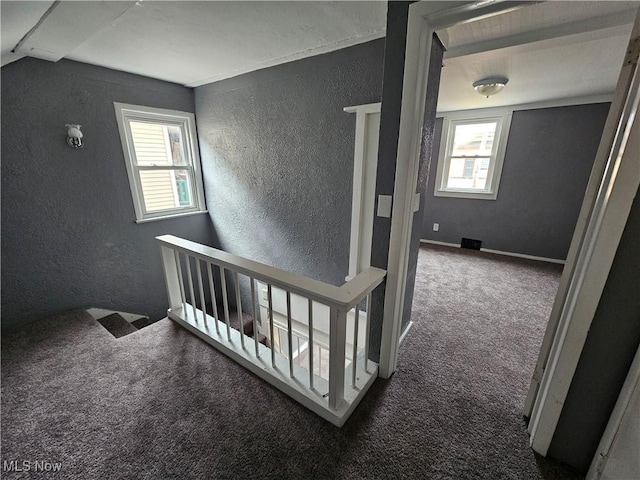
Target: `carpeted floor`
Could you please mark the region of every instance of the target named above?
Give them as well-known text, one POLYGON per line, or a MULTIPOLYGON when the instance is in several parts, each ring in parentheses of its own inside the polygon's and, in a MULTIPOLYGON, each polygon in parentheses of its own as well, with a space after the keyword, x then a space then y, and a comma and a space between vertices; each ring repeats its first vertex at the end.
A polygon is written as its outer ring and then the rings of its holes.
POLYGON ((86 313, 78 311, 38 323, 2 338, 2 461, 31 461, 32 472, 3 472, 2 478, 115 479, 119 478, 290 479, 570 479, 582 477, 559 463, 535 456, 530 448, 521 409, 561 270, 557 266, 503 258, 475 252, 434 247, 422 250, 414 307, 414 326, 402 347, 398 370, 390 381, 378 380, 342 430, 332 426, 168 320, 163 320, 117 340, 86 313), (38 474, 33 472, 34 461, 61 462, 61 472, 38 474))

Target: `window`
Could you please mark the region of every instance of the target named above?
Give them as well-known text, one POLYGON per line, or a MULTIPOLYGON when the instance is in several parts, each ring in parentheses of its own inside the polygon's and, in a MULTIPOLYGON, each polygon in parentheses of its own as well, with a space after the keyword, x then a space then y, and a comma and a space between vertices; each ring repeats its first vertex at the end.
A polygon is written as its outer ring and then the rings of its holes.
POLYGON ((485 199, 496 199, 511 116, 510 112, 493 110, 492 112, 457 112, 447 115, 443 120, 442 138, 437 170, 435 195, 440 196, 485 199))
POLYGON ((182 215, 205 212, 202 177, 196 135, 194 115, 190 113, 115 103, 116 114, 126 162, 137 222, 141 222, 182 215))

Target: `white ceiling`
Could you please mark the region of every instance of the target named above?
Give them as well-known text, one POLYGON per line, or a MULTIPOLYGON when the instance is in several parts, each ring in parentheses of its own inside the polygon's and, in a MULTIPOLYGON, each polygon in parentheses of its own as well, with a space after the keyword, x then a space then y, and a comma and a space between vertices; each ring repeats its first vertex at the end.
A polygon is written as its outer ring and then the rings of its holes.
MULTIPOLYGON (((197 86, 262 68, 346 47, 385 36, 386 2, 251 1, 93 1, 89 2, 11 1, 0 2, 2 42, 2 66, 26 55, 53 61, 66 58, 191 86, 197 86)), ((439 32, 448 47, 444 62, 438 109, 442 111, 509 105, 596 95, 609 95, 613 92, 638 2, 584 1, 552 1, 532 5, 503 15, 461 25, 439 32), (488 99, 476 94, 471 85, 476 79, 502 74, 510 79, 503 92, 488 99)))
MULTIPOLYGON (((350 46, 384 36, 386 24, 386 2, 259 1, 201 1, 75 2, 59 2, 20 49, 20 53, 47 59, 53 44, 64 44, 64 58, 94 64, 191 86, 197 86, 262 68, 350 46), (80 27, 84 30, 82 39, 69 39, 80 27), (40 32, 48 27, 46 34, 40 32)), ((42 12, 30 6, 31 2, 8 2, 2 1, 2 52, 13 49, 20 38, 16 33, 21 29, 24 36, 40 17, 42 12), (5 42, 5 24, 14 34, 5 42), (27 21, 15 22, 18 17, 31 19, 31 26, 27 21)))
POLYGON ((533 5, 501 15, 452 27, 439 33, 447 45, 441 78, 438 108, 440 112, 557 101, 577 97, 611 96, 614 91, 639 2, 591 1, 551 1, 533 5), (492 76, 504 76, 510 81, 500 94, 487 98, 476 93, 472 86, 473 82, 492 76))
POLYGON ((23 37, 38 21, 46 12, 53 3, 53 1, 39 2, 0 2, 1 26, 0 30, 1 38, 1 43, 2 65, 23 57, 21 55, 13 54, 11 51, 23 37))

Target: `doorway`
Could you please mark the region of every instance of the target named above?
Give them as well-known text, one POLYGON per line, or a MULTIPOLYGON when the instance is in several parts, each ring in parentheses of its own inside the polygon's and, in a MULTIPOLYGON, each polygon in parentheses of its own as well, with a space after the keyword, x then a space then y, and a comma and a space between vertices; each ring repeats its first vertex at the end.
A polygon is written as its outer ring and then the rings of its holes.
MULTIPOLYGON (((381 373, 388 376, 395 370, 400 327, 406 289, 412 225, 412 207, 415 201, 415 191, 412 185, 416 185, 420 135, 423 117, 423 100, 428 93, 428 64, 432 31, 483 16, 487 17, 523 6, 517 3, 467 4, 435 4, 427 2, 412 5, 409 10, 400 131, 398 146, 390 245, 389 250, 389 270, 385 303, 385 320, 383 326, 381 357, 381 373)), ((561 295, 563 304, 569 298, 580 306, 586 293, 579 287, 569 288, 577 272, 584 272, 593 283, 594 288, 602 288, 608 267, 595 269, 591 251, 584 251, 583 244, 598 245, 605 251, 610 265, 626 216, 615 215, 607 209, 607 200, 598 195, 599 186, 603 178, 607 182, 609 191, 617 191, 627 215, 634 186, 624 184, 638 182, 635 178, 621 178, 615 174, 624 163, 607 163, 612 145, 616 153, 612 156, 620 161, 628 135, 614 136, 619 124, 623 133, 628 130, 637 103, 627 102, 629 87, 638 88, 627 81, 621 90, 619 81, 617 91, 605 130, 605 137, 597 156, 596 165, 587 189, 587 199, 583 204, 569 254, 570 268, 565 270, 560 288, 568 290, 567 297, 561 295), (602 217, 611 217, 618 240, 606 239, 601 235, 602 217)), ((532 432, 532 443, 535 449, 545 454, 554 429, 559 415, 559 411, 543 413, 553 426, 532 432)), ((551 355, 559 364, 577 362, 579 349, 569 358, 562 359, 562 345, 567 333, 572 331, 569 327, 571 315, 563 314, 565 318, 561 326, 562 337, 551 355)), ((634 72, 636 67, 630 67, 621 77, 634 72)), ((583 326, 573 325, 578 332, 583 326)))

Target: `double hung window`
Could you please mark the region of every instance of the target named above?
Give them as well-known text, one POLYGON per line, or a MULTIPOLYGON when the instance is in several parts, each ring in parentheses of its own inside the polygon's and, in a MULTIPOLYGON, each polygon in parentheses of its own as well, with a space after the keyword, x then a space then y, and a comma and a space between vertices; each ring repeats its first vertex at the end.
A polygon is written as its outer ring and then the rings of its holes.
POLYGON ((205 211, 201 170, 196 135, 194 114, 190 113, 115 103, 116 112, 137 220, 139 222, 201 212, 205 211))
POLYGON ((495 199, 497 195, 511 114, 488 116, 471 112, 456 112, 456 114, 444 117, 440 152, 438 162, 435 195, 466 198, 495 199))

